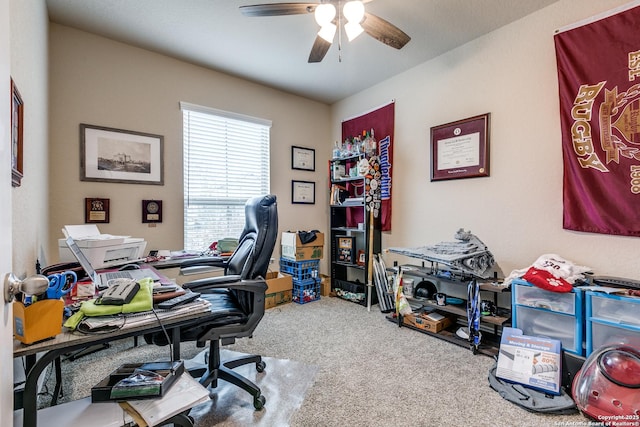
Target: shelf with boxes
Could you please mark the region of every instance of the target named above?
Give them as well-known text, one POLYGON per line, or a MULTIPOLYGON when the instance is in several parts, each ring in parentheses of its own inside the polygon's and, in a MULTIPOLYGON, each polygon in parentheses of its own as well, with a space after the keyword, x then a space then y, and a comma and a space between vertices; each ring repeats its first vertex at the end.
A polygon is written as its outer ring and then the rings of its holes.
POLYGON ((370 262, 370 253, 380 253, 381 242, 379 220, 368 213, 365 203, 366 178, 365 174, 370 162, 365 154, 361 153, 335 158, 329 161, 331 189, 330 200, 330 227, 331 261, 330 272, 332 293, 343 299, 363 305, 377 304, 377 297, 374 286, 368 286, 368 273, 370 262))
MULTIPOLYGON (((467 305, 466 295, 469 283, 473 278, 469 276, 422 265, 401 265, 404 283, 410 280, 411 286, 404 292, 409 303, 417 314, 402 317, 402 324, 411 328, 464 347, 469 347, 469 340, 456 334, 457 330, 468 326, 467 305), (435 321, 428 317, 434 312, 442 317, 435 321)), ((478 352, 493 356, 498 352, 502 327, 510 325, 511 313, 510 287, 497 282, 483 281, 479 283, 481 301, 485 302, 485 311, 480 317, 482 338, 478 352)), ((392 316, 388 316, 389 320, 399 321, 392 316)), ((398 267, 388 268, 395 273, 398 267)))

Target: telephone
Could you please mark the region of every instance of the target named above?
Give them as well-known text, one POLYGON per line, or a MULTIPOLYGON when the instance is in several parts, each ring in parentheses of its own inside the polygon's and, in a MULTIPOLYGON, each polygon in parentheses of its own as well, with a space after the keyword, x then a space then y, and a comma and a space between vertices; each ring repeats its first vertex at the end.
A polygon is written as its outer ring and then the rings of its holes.
POLYGON ((640 281, 632 279, 616 277, 612 276, 594 276, 592 280, 595 284, 603 286, 614 286, 629 288, 640 289, 640 281))
POLYGON ((129 303, 134 297, 140 288, 140 286, 136 281, 129 279, 114 279, 118 282, 111 284, 107 288, 96 302, 96 304, 105 305, 123 305, 129 303))

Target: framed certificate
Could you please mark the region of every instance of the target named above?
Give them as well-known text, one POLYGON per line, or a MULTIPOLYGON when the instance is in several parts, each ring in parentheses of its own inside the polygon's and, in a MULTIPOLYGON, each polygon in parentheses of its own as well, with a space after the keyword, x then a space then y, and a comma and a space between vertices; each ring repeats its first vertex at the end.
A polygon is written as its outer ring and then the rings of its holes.
POLYGON ((431 128, 431 181, 489 176, 489 125, 490 113, 481 115, 434 127, 431 128))
POLYGON ((292 204, 315 204, 315 182, 305 181, 292 181, 292 204))
POLYGON ((109 223, 109 209, 110 199, 104 198, 85 198, 85 223, 109 223))
POLYGON ((310 148, 306 148, 297 146, 292 146, 292 169, 311 171, 315 171, 315 150, 310 148))

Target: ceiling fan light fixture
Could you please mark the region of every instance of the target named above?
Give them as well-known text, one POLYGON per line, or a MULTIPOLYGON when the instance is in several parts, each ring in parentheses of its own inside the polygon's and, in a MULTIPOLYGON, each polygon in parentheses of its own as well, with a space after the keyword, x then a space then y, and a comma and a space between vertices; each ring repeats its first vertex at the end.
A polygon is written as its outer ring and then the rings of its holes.
POLYGON ((344 25, 345 32, 349 41, 353 40, 361 34, 364 30, 362 26, 358 23, 354 23, 350 22, 344 25))
POLYGON ((328 24, 332 22, 332 21, 336 15, 336 9, 334 5, 329 3, 324 3, 317 6, 314 13, 315 19, 318 24, 322 27, 324 27, 328 24))
POLYGON ((349 23, 355 24, 359 24, 363 20, 365 13, 365 8, 363 2, 360 0, 353 0, 345 3, 343 10, 343 14, 349 23))
POLYGON ((325 40, 330 43, 332 43, 337 29, 337 28, 338 27, 330 22, 321 27, 320 31, 318 32, 318 36, 322 37, 325 40))

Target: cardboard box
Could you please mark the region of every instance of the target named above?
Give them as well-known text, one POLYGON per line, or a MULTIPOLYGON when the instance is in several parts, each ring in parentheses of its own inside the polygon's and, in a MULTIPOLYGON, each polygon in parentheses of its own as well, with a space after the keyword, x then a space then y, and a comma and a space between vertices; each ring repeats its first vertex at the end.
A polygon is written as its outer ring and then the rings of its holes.
POLYGON ((427 317, 429 315, 426 313, 421 313, 417 314, 414 313, 403 316, 403 324, 410 326, 430 332, 437 333, 444 329, 448 327, 452 324, 451 318, 444 316, 441 320, 435 321, 427 317))
POLYGON ((316 233, 316 239, 312 242, 305 244, 302 243, 297 232, 283 232, 281 240, 281 256, 295 261, 317 259, 323 259, 324 233, 316 233))
POLYGON ((561 355, 561 340, 524 335, 522 330, 516 328, 504 327, 502 333, 496 373, 496 377, 519 383, 549 393, 559 395, 562 378, 561 355))
POLYGON ((292 301, 292 290, 293 286, 292 277, 278 272, 267 272, 266 282, 268 287, 266 291, 265 302, 265 308, 269 309, 281 304, 287 303, 292 301))
POLYGON ((321 296, 329 296, 331 292, 331 279, 330 277, 323 274, 320 275, 321 279, 321 296))
POLYGON ((14 335, 16 339, 25 344, 31 344, 46 339, 54 337, 60 333, 62 329, 64 302, 60 300, 47 299, 38 301, 25 307, 22 302, 16 301, 13 304, 14 328, 14 335))

